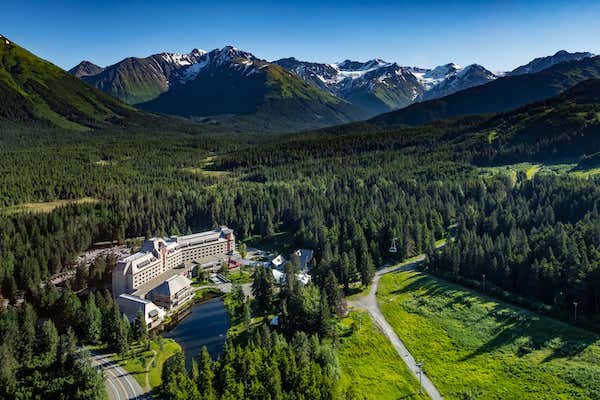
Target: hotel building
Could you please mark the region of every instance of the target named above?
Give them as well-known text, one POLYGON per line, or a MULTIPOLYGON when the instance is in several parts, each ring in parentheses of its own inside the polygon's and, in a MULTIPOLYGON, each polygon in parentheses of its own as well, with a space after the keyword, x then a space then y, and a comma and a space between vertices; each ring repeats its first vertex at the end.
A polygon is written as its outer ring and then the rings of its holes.
POLYGON ((118 261, 112 275, 112 286, 113 296, 117 297, 124 293, 133 293, 137 288, 162 274, 187 262, 198 261, 211 257, 228 257, 235 249, 235 237, 232 229, 222 226, 214 230, 185 236, 175 236, 168 238, 153 238, 145 240, 140 251, 118 261))

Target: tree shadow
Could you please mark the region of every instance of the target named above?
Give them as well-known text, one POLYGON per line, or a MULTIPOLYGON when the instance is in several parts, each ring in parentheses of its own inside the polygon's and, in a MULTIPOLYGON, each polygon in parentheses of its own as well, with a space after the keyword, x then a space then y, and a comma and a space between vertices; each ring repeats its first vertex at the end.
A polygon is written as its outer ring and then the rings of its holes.
MULTIPOLYGON (((591 345, 600 341, 600 337, 592 332, 588 332, 564 322, 540 315, 532 311, 501 303, 497 299, 490 298, 495 304, 476 319, 471 321, 462 321, 465 325, 465 330, 476 329, 477 325, 492 317, 497 325, 497 335, 460 360, 466 361, 481 355, 493 352, 503 347, 512 346, 517 356, 522 357, 532 352, 548 348, 552 352, 541 361, 545 363, 558 359, 571 358, 579 355, 591 345)), ((453 308, 458 309, 462 306, 469 308, 474 304, 469 298, 479 298, 483 300, 487 300, 485 296, 472 292, 468 288, 453 287, 453 284, 431 279, 425 275, 414 275, 404 287, 389 292, 389 294, 397 295, 424 290, 423 295, 430 297, 438 297, 444 301, 438 306, 445 309, 453 308)), ((419 294, 414 298, 419 304, 419 294)))
POLYGON ((489 312, 500 322, 499 318, 504 317, 499 328, 498 334, 461 360, 465 361, 481 355, 490 353, 507 346, 513 346, 517 356, 522 357, 532 352, 547 349, 552 352, 542 360, 542 364, 556 359, 571 358, 579 355, 591 345, 600 341, 596 335, 590 332, 586 332, 562 322, 545 317, 529 311, 510 308, 499 303, 489 312), (521 342, 517 347, 517 341, 521 342))

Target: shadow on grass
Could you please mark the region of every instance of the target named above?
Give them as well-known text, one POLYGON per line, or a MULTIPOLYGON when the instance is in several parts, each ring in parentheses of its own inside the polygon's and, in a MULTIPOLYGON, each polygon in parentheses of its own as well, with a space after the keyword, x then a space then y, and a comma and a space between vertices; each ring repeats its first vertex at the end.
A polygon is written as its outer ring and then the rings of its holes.
POLYGON ((394 295, 413 293, 415 301, 421 305, 430 305, 429 309, 435 309, 437 305, 427 301, 424 297, 441 300, 434 312, 438 312, 444 309, 453 309, 459 312, 462 306, 466 309, 493 301, 494 305, 490 308, 480 309, 482 315, 477 319, 470 321, 466 318, 462 319, 468 330, 474 330, 487 319, 493 319, 498 333, 491 339, 471 353, 462 358, 461 361, 466 361, 478 356, 494 352, 503 347, 511 347, 520 358, 534 351, 548 349, 553 350, 542 362, 547 362, 558 359, 575 357, 583 352, 591 345, 600 341, 600 337, 594 334, 569 325, 567 323, 542 316, 534 312, 514 307, 493 299, 488 298, 470 290, 442 280, 422 274, 415 274, 406 281, 404 287, 388 293, 394 295))
POLYGON ((350 296, 361 293, 362 292, 365 290, 365 287, 361 286, 359 287, 351 287, 347 289, 344 289, 344 293, 346 296, 350 296))

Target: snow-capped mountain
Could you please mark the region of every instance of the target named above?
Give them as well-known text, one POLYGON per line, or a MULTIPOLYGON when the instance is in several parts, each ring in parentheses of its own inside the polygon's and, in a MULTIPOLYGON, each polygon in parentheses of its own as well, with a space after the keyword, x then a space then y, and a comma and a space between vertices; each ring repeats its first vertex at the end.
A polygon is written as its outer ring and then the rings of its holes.
POLYGON ((70 70, 71 73, 111 95, 131 104, 138 104, 152 99, 169 89, 171 76, 178 70, 195 64, 207 53, 203 50, 195 49, 187 54, 170 53, 166 52, 143 58, 130 57, 103 69, 92 64, 84 62, 70 70), (95 66, 97 73, 92 73, 95 66))
POLYGON ((237 70, 243 75, 249 75, 257 72, 259 68, 265 65, 265 61, 259 59, 252 54, 238 49, 232 46, 227 46, 220 49, 215 49, 208 53, 204 54, 200 57, 190 66, 182 69, 175 74, 175 78, 182 84, 196 79, 201 72, 207 70, 211 69, 228 68, 237 70))
POLYGON ((476 63, 463 68, 453 62, 430 69, 415 67, 406 67, 379 59, 375 59, 364 62, 348 60, 334 64, 326 64, 300 61, 294 58, 285 58, 274 62, 298 75, 303 80, 346 100, 372 114, 380 113, 404 107, 416 101, 426 100, 440 97, 496 79, 496 75, 476 63))
POLYGON ((457 72, 462 69, 459 65, 453 63, 449 63, 449 64, 438 66, 433 69, 425 69, 417 67, 414 67, 410 69, 411 72, 418 80, 423 86, 425 91, 429 90, 449 77, 454 75, 457 72))
MULTIPOLYGON (((495 74, 478 64, 472 64, 464 68, 462 68, 454 64, 449 64, 443 67, 451 66, 450 68, 446 68, 442 71, 446 74, 438 74, 434 73, 439 67, 433 70, 431 76, 439 79, 432 86, 419 97, 419 101, 429 100, 442 97, 476 86, 485 84, 497 78, 495 74)), ((441 72, 439 69, 437 72, 441 72)))
POLYGON ((580 52, 570 53, 564 50, 561 50, 551 56, 537 58, 525 65, 518 67, 507 75, 518 75, 538 72, 551 67, 556 64, 569 61, 580 60, 584 58, 593 57, 594 54, 587 52, 580 52))
POLYGON ((416 77, 412 74, 409 68, 404 67, 378 59, 362 62, 347 60, 334 64, 315 63, 297 60, 293 58, 286 58, 275 61, 275 63, 291 71, 305 81, 310 83, 361 108, 371 114, 376 114, 405 106, 413 102, 416 97, 422 92, 422 88, 416 77))
POLYGON ((128 58, 95 75, 82 78, 101 89, 145 110, 205 120, 209 118, 213 124, 232 118, 245 129, 278 130, 283 131, 315 128, 343 123, 366 118, 367 114, 349 103, 298 78, 295 74, 277 65, 258 58, 251 54, 230 45, 207 52, 195 50, 187 54, 163 53, 140 59, 128 58))
POLYGON ((333 93, 332 88, 338 81, 339 68, 334 64, 314 63, 310 62, 300 61, 293 57, 280 59, 273 62, 292 72, 304 80, 322 89, 333 93))
POLYGON ((198 62, 202 56, 204 56, 207 52, 201 49, 193 49, 190 53, 186 54, 170 53, 162 53, 158 54, 166 63, 180 67, 187 66, 194 64, 198 62))

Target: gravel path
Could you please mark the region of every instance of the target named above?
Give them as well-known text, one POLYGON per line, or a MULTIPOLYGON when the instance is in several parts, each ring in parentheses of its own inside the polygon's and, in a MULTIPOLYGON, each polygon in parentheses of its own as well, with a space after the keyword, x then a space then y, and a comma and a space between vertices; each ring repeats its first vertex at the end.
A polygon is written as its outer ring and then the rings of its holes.
POLYGON ((389 273, 413 269, 424 262, 426 256, 422 255, 417 258, 402 264, 384 268, 377 271, 370 289, 369 293, 365 296, 349 301, 350 305, 367 311, 374 322, 389 340, 409 369, 417 379, 421 378, 423 389, 432 400, 441 400, 443 399, 438 390, 424 372, 419 377, 419 368, 415 359, 398 336, 394 331, 391 325, 387 322, 378 305, 376 297, 379 281, 382 276, 389 273))

